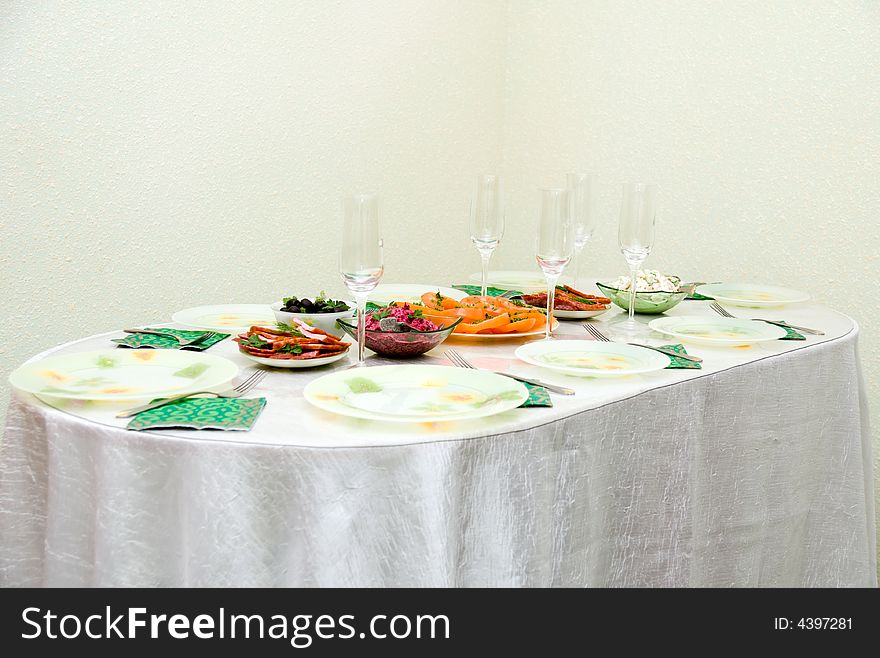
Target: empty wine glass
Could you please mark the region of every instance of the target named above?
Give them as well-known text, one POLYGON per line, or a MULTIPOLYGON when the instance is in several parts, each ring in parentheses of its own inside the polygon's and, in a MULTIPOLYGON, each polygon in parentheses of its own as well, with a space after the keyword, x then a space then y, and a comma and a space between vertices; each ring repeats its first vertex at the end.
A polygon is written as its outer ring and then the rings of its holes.
POLYGON ((574 251, 573 255, 574 267, 574 287, 579 289, 580 255, 584 247, 592 236, 596 227, 597 215, 595 184, 595 177, 589 174, 569 173, 566 178, 567 188, 571 196, 572 212, 572 219, 574 226, 574 251))
POLYGON ((642 264, 652 250, 655 236, 655 219, 657 207, 658 189, 656 185, 635 182, 623 184, 618 240, 620 249, 629 266, 631 274, 628 318, 622 325, 625 329, 636 330, 640 328, 634 317, 634 312, 637 289, 637 274, 642 264))
POLYGON ((503 235, 504 225, 504 213, 500 178, 496 175, 479 175, 476 180, 470 211, 470 229, 471 239, 480 254, 482 263, 481 280, 481 295, 486 296, 487 290, 489 261, 493 252, 499 243, 503 235))
POLYGON ((356 300, 357 310, 357 320, 358 366, 364 366, 365 321, 367 296, 377 285, 383 274, 383 243, 379 230, 379 203, 377 195, 354 195, 346 198, 344 204, 344 225, 341 237, 341 244, 339 262, 339 271, 346 287, 356 300))
POLYGON ((572 213, 569 190, 563 189, 541 189, 536 254, 536 259, 547 281, 548 290, 547 301, 547 317, 545 327, 545 339, 549 339, 551 336, 556 285, 565 267, 571 259, 574 248, 574 229, 571 217, 572 213))

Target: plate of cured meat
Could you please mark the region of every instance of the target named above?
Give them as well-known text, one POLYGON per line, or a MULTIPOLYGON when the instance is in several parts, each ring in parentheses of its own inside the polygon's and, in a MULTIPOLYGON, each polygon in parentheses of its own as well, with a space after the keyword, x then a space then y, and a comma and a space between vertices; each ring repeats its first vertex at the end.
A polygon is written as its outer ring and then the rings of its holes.
MULTIPOLYGON (((554 316, 560 319, 584 319, 596 316, 607 311, 612 301, 608 298, 584 293, 567 285, 557 285, 554 299, 554 316)), ((546 307, 547 301, 547 291, 538 293, 522 295, 521 299, 529 305, 539 307, 546 307)))
POLYGON ((291 325, 280 325, 276 328, 253 326, 246 332, 236 336, 233 340, 238 343, 242 355, 262 365, 285 368, 310 368, 332 363, 345 357, 351 344, 336 336, 294 318, 291 325))

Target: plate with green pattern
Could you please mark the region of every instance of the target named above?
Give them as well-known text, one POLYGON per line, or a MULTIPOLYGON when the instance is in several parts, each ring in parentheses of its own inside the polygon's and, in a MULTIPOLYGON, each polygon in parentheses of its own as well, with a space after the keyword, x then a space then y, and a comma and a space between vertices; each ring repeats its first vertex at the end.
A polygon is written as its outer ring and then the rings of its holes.
POLYGON ((251 326, 274 327, 276 322, 275 316, 269 304, 228 304, 226 305, 212 305, 195 307, 176 312, 172 317, 172 321, 187 327, 229 333, 242 333, 248 331, 251 326))
POLYGON ((174 350, 118 350, 114 349, 58 355, 23 365, 10 374, 10 383, 18 389, 26 392, 55 398, 110 401, 160 397, 217 388, 231 381, 238 372, 238 366, 228 359, 203 353, 174 350))
POLYGON ((306 386, 303 393, 306 400, 320 409, 345 416, 389 422, 416 422, 455 421, 490 416, 517 408, 529 398, 529 392, 520 382, 490 372, 442 366, 414 365, 390 365, 364 368, 354 368, 329 374, 314 380, 306 386))
POLYGON ((515 353, 518 358, 527 363, 571 375, 586 377, 615 377, 644 374, 661 370, 669 366, 672 360, 667 356, 655 351, 620 343, 578 340, 552 340, 533 342, 518 348, 515 353))
POLYGON ((758 321, 734 318, 694 316, 673 316, 652 320, 648 326, 653 330, 686 341, 708 345, 736 347, 781 339, 788 335, 788 331, 781 327, 758 321))
POLYGON ((752 308, 778 307, 807 301, 811 298, 807 293, 787 288, 775 286, 744 283, 714 283, 701 285, 695 289, 698 294, 711 297, 721 303, 752 308))

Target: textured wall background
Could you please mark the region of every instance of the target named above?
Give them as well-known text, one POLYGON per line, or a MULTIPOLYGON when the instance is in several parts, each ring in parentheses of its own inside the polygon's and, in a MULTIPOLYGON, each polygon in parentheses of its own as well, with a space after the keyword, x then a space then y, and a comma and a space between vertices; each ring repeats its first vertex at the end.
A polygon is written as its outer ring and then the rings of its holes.
POLYGON ((451 253, 467 253, 462 272, 479 269, 466 230, 472 172, 500 168, 505 6, 500 2, 414 0, 233 3, 185 3, 156 0, 141 4, 105 2, 49 3, 9 2, 0 5, 0 277, 3 301, 0 328, 0 407, 5 408, 7 374, 29 354, 82 335, 164 319, 178 309, 202 303, 271 301, 294 292, 342 289, 335 267, 344 194, 376 190, 383 195, 387 280, 448 280, 451 253))
POLYGON ((79 336, 163 318, 193 303, 272 300, 290 291, 337 289, 334 236, 341 222, 341 196, 374 189, 383 195, 388 280, 452 281, 478 268, 465 231, 471 175, 502 167, 508 179, 508 233, 495 259, 498 267, 533 267, 534 187, 561 183, 564 172, 576 167, 601 174, 603 222, 584 258, 584 271, 616 273, 624 269, 615 241, 619 183, 641 177, 661 183, 663 194, 657 245, 649 264, 693 278, 775 281, 804 289, 859 320, 875 428, 880 427, 880 319, 872 288, 880 276, 880 6, 857 0, 700 1, 414 0, 198 4, 156 0, 143 6, 106 2, 40 5, 11 1, 0 6, 0 283, 3 299, 0 339, 0 416, 5 405, 6 376, 25 356, 79 336))
MULTIPOLYGON (((646 0, 594 2, 548 0, 510 3, 505 136, 505 168, 512 192, 511 223, 526 233, 534 223, 535 185, 562 183, 561 173, 575 166, 601 175, 604 217, 594 245, 586 247, 583 268, 590 271, 622 273, 626 268, 615 243, 621 181, 639 177, 660 183, 662 194, 655 251, 647 264, 701 280, 737 280, 774 282, 809 291, 823 302, 856 318, 861 326, 862 357, 869 386, 875 436, 880 436, 880 316, 873 292, 880 273, 880 3, 856 1, 694 1, 646 0)), ((533 246, 525 241, 507 245, 506 258, 527 263, 533 246)))

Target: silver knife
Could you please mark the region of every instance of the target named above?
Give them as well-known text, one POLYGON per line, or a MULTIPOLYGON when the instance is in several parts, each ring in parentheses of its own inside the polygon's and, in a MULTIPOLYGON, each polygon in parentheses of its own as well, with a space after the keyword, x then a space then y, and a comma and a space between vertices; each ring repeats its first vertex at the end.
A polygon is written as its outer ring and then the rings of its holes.
POLYGON ((575 395, 576 391, 572 389, 542 382, 538 380, 535 380, 504 372, 494 371, 489 371, 500 375, 508 377, 518 381, 545 388, 550 391, 563 395, 575 395))
POLYGON ((789 328, 804 333, 814 335, 825 335, 825 332, 815 329, 795 325, 780 321, 774 321, 765 319, 753 318, 756 320, 785 328, 789 328))
POLYGON ((628 343, 631 345, 645 348, 657 351, 672 357, 676 357, 688 361, 696 363, 700 363, 704 360, 702 358, 689 355, 680 354, 672 350, 666 349, 659 347, 644 344, 632 343, 628 343))

